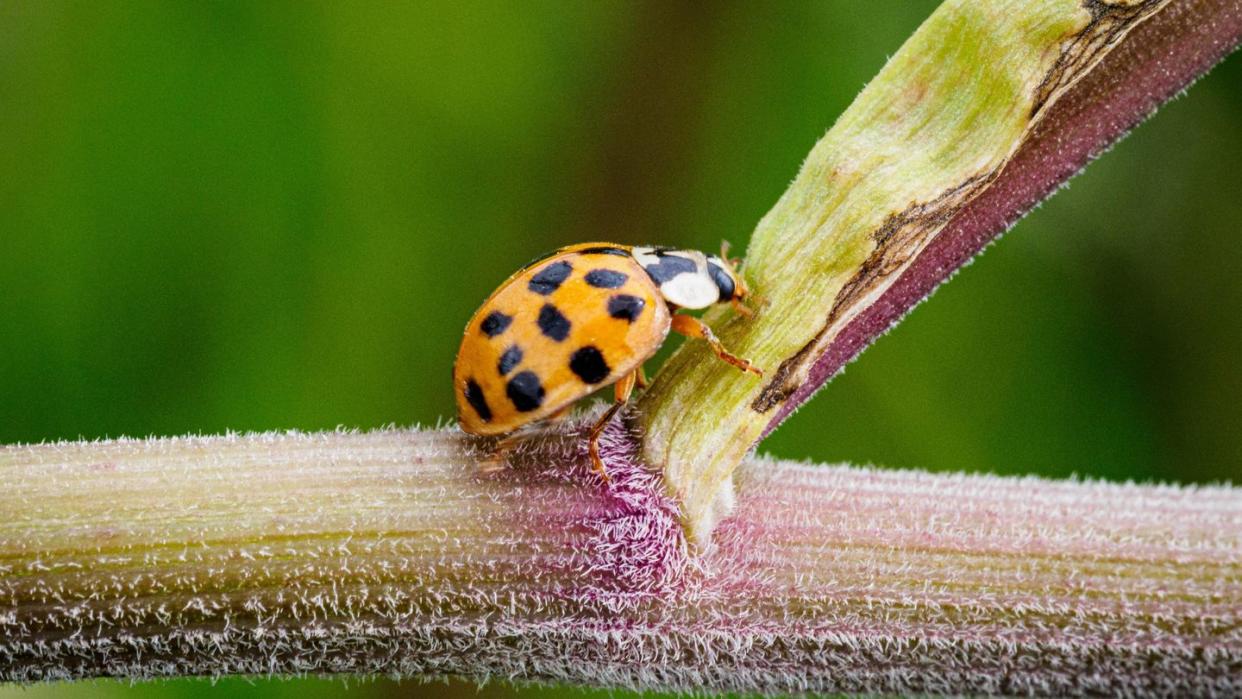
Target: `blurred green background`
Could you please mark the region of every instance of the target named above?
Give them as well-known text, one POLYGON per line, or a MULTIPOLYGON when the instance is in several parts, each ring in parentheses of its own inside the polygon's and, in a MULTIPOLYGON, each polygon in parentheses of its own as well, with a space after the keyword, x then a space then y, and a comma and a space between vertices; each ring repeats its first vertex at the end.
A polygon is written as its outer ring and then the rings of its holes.
MULTIPOLYGON (((936 3, 824 3, 528 2, 520 3, 3 3, 0 12, 0 442, 412 423, 432 424, 452 414, 449 372, 462 327, 478 303, 515 268, 557 245, 595 239, 715 248, 723 237, 743 248, 753 225, 782 192, 813 143, 936 3)), ((780 457, 920 468, 1201 482, 1242 477, 1242 322, 1242 183, 1242 62, 1234 57, 1104 157, 878 343, 762 446, 780 457)), ((476 696, 470 684, 231 681, 180 681, 138 686, 106 683, 0 690, 0 697, 99 696, 399 696, 440 693, 476 696)), ((515 690, 491 684, 483 695, 504 697, 515 690)))

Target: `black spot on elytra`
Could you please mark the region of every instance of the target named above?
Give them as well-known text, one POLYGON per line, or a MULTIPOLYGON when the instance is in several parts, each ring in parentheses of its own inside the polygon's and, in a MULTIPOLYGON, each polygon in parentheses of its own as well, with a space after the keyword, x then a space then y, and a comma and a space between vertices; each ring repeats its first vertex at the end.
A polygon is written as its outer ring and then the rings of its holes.
POLYGON ((719 290, 719 301, 728 301, 732 299, 736 290, 734 282, 727 272, 717 265, 709 261, 708 266, 709 275, 719 290))
POLYGON ((517 345, 510 345, 501 356, 498 362, 498 371, 502 377, 511 371, 523 360, 523 351, 517 345))
POLYGON ((697 272, 697 267, 693 261, 686 258, 657 251, 658 262, 644 266, 645 270, 657 285, 663 284, 680 274, 697 272))
POLYGON ((621 272, 607 269, 595 269, 587 273, 584 278, 587 284, 595 288, 613 289, 621 287, 628 279, 627 275, 621 272))
POLYGON ((603 254, 619 256, 629 256, 629 253, 621 248, 600 246, 602 247, 595 247, 587 248, 577 251, 578 254, 588 255, 593 254, 603 254))
POLYGON ((504 332, 509 326, 514 318, 499 311, 493 311, 484 318, 480 324, 480 330, 489 337, 494 337, 504 332))
POLYGON ((492 413, 487 403, 481 387, 473 379, 469 379, 464 390, 464 395, 467 401, 474 409, 481 419, 485 422, 489 422, 492 418, 492 413))
POLYGON ((572 266, 569 262, 562 260, 549 265, 534 275, 530 280, 528 286, 529 290, 541 295, 548 295, 555 291, 569 276, 573 270, 572 266))
POLYGON ((507 382, 506 389, 507 396, 519 412, 527 412, 537 409, 542 403, 545 393, 544 389, 538 377, 534 372, 528 370, 520 372, 507 382))
POLYGON ((537 321, 539 328, 544 335, 558 342, 565 340, 569 333, 571 323, 555 306, 549 303, 544 305, 541 309, 537 321))
POLYGON ((576 350, 570 358, 569 366, 574 373, 586 383, 591 384, 596 384, 607 378, 611 371, 604 359, 603 355, 596 347, 588 345, 576 350))
POLYGON ((641 313, 645 306, 645 301, 641 298, 630 295, 620 294, 611 297, 608 302, 607 307, 610 316, 617 319, 622 319, 632 323, 641 313))

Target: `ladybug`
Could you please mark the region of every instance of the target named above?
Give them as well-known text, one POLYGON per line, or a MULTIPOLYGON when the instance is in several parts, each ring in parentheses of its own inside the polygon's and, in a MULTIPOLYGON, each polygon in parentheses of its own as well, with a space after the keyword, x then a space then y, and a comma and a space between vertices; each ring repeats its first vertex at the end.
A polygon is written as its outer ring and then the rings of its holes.
POLYGON ((691 250, 603 243, 587 243, 562 248, 515 273, 488 298, 469 321, 452 372, 460 427, 470 435, 502 436, 537 421, 562 417, 574 402, 600 388, 615 384, 615 401, 590 430, 589 452, 595 469, 608 480, 596 444, 605 425, 628 400, 636 384, 646 387, 642 366, 660 347, 670 331, 707 341, 718 358, 742 370, 761 376, 762 372, 749 361, 730 354, 701 320, 675 311, 728 303, 749 317, 750 311, 741 303, 749 294, 723 244, 720 257, 691 250))

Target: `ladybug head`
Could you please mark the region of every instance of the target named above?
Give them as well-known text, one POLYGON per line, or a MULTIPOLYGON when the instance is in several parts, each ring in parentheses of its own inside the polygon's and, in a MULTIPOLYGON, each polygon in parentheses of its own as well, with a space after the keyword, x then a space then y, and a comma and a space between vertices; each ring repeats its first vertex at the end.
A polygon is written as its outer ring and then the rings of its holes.
POLYGON ((750 312, 739 302, 748 296, 747 287, 736 270, 735 262, 727 257, 727 245, 724 245, 720 256, 707 254, 697 251, 666 248, 634 247, 632 255, 658 286, 662 295, 669 304, 679 308, 698 309, 719 303, 731 303, 743 313, 750 312))
POLYGON ((709 273, 719 289, 720 294, 719 303, 731 303, 738 312, 748 317, 752 316, 753 312, 742 302, 751 295, 743 279, 736 267, 742 263, 740 259, 728 257, 729 245, 728 241, 722 241, 720 256, 711 255, 707 256, 709 273))

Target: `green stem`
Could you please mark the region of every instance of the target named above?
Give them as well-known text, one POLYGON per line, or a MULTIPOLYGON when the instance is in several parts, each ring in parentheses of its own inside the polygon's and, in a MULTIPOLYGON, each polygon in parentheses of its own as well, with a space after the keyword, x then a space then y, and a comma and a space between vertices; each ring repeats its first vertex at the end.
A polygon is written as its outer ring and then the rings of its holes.
POLYGON ((740 469, 738 512, 719 527, 713 552, 692 558, 662 482, 642 467, 632 436, 613 429, 604 438, 612 485, 601 484, 583 456, 577 424, 543 434, 517 448, 511 469, 481 473, 470 443, 457 432, 398 430, 67 443, 0 448, 0 680, 21 682, 106 676, 136 678, 224 674, 367 673, 428 677, 449 675, 651 689, 777 692, 801 691, 1178 695, 1242 692, 1242 491, 1228 487, 1186 488, 823 467, 751 459, 740 469))

